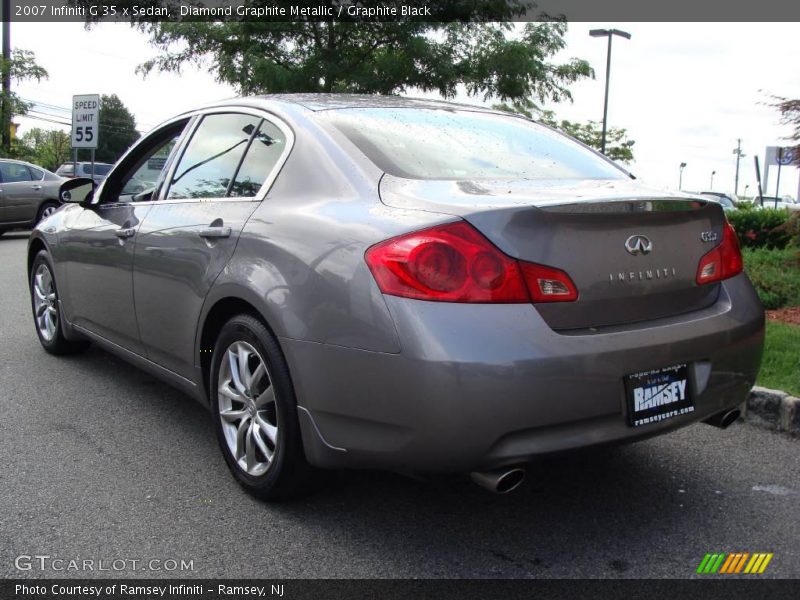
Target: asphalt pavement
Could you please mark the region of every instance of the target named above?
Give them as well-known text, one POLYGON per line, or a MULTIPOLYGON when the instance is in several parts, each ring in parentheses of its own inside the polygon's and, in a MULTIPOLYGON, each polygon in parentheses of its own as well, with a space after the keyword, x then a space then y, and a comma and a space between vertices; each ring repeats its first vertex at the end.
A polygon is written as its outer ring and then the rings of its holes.
POLYGON ((32 320, 25 268, 26 232, 0 236, 0 577, 142 576, 287 578, 292 577, 690 577, 707 552, 772 552, 774 557, 762 577, 800 577, 800 440, 741 423, 724 431, 700 424, 646 442, 541 460, 530 467, 524 487, 507 496, 492 495, 459 476, 422 482, 391 474, 367 472, 330 472, 324 487, 314 495, 290 504, 270 505, 251 499, 234 483, 219 452, 207 411, 189 398, 95 347, 78 356, 59 358, 44 353, 37 340, 32 320), (91 561, 95 571, 72 570, 70 560, 91 561))

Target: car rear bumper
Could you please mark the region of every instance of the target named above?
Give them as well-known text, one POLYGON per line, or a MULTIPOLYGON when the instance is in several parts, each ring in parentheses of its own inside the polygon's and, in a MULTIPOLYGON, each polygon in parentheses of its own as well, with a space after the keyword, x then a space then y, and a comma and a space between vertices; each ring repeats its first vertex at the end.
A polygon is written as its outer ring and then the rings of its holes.
POLYGON ((413 472, 464 471, 497 467, 526 461, 539 455, 605 443, 628 441, 660 434, 710 416, 743 402, 756 378, 761 359, 764 331, 764 311, 748 279, 742 274, 720 285, 720 296, 712 306, 692 313, 633 325, 558 333, 548 327, 532 305, 479 305, 438 303, 385 297, 396 324, 402 350, 399 354, 380 353, 281 338, 296 388, 305 447, 310 462, 323 467, 373 467, 413 472), (695 408, 694 412, 635 428, 628 426, 623 377, 628 374, 677 364, 688 363, 695 408))

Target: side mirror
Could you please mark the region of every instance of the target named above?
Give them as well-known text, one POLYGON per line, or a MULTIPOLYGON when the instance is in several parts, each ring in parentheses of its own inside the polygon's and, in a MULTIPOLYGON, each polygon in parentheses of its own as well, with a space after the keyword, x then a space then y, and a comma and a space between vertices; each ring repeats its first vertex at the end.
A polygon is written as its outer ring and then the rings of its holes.
POLYGON ((59 189, 59 197, 62 202, 69 203, 74 203, 85 204, 91 201, 96 185, 93 179, 80 177, 71 179, 62 184, 59 189))

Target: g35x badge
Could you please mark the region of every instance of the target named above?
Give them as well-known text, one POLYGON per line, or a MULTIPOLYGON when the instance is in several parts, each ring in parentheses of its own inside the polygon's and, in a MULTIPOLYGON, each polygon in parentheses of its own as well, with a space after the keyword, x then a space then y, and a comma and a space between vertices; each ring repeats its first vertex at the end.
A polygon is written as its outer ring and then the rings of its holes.
POLYGON ((701 241, 705 243, 713 242, 717 241, 718 237, 717 233, 713 231, 703 231, 700 235, 701 241))

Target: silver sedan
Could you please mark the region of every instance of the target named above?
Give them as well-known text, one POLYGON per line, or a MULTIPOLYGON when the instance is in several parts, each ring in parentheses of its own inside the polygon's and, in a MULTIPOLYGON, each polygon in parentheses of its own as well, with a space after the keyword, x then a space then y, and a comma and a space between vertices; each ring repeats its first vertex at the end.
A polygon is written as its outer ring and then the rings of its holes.
POLYGON ((265 499, 285 498, 306 489, 316 468, 383 468, 408 473, 465 472, 490 490, 506 492, 520 484, 528 461, 546 453, 646 438, 702 420, 724 428, 733 422, 758 373, 764 336, 764 312, 745 273, 735 234, 717 202, 647 189, 609 160, 562 134, 519 117, 480 108, 433 101, 333 95, 243 98, 209 106, 171 119, 137 142, 97 188, 90 179, 72 179, 60 188, 67 207, 41 222, 31 237, 28 256, 35 330, 45 350, 55 354, 76 352, 93 342, 185 391, 210 410, 223 454, 236 480, 250 492, 265 499))

